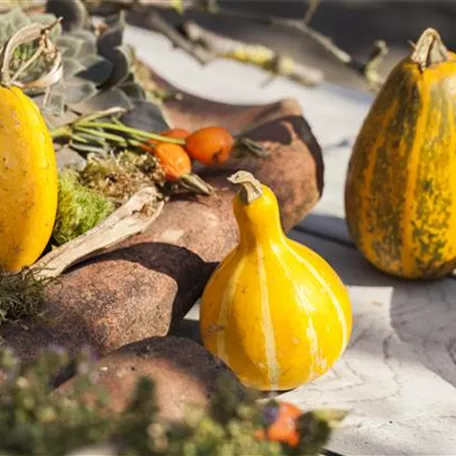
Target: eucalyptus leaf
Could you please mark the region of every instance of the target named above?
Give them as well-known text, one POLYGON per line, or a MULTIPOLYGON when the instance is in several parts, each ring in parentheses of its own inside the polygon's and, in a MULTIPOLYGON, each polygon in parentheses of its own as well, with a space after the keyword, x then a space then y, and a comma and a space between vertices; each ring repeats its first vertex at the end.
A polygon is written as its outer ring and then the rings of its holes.
POLYGON ((50 130, 57 128, 69 123, 73 122, 79 118, 79 114, 76 113, 68 109, 66 109, 64 113, 59 116, 55 116, 51 113, 45 113, 45 120, 47 125, 50 130))
POLYGON ((80 59, 79 62, 84 68, 80 73, 76 73, 78 77, 85 80, 90 81, 98 85, 105 83, 109 78, 111 74, 113 68, 113 64, 108 60, 98 55, 92 54, 80 59))
POLYGON ((127 23, 126 20, 126 15, 124 10, 122 10, 118 12, 118 13, 107 16, 104 20, 105 24, 109 27, 112 28, 119 27, 122 29, 124 29, 127 23))
POLYGON ((133 82, 123 83, 119 88, 130 98, 133 99, 146 99, 146 93, 144 89, 137 83, 133 82))
POLYGON ((64 59, 62 63, 63 63, 63 70, 65 79, 71 77, 84 71, 88 69, 78 60, 74 59, 64 59))
POLYGON ((123 44, 123 38, 124 28, 117 26, 116 27, 109 29, 103 33, 98 37, 97 44, 97 50, 99 54, 107 58, 111 59, 116 49, 123 44))
POLYGON ((5 20, 9 23, 13 25, 16 29, 18 29, 26 25, 30 22, 28 18, 21 8, 15 8, 5 15, 5 20))
POLYGON ((56 148, 56 157, 58 170, 61 171, 65 168, 70 167, 77 170, 82 170, 86 166, 87 160, 81 156, 78 152, 69 145, 63 145, 56 148))
POLYGON ((78 80, 80 81, 68 82, 65 83, 65 102, 70 105, 73 104, 77 104, 89 99, 94 96, 97 92, 96 85, 88 81, 78 80))
POLYGON ((160 108, 158 105, 150 101, 144 100, 133 100, 133 109, 122 116, 121 121, 127 125, 133 128, 156 132, 166 130, 170 128, 164 117, 160 108))
POLYGON ((92 112, 105 110, 114 107, 118 107, 129 110, 134 106, 133 102, 119 89, 110 89, 112 90, 101 92, 89 99, 77 104, 69 104, 69 107, 80 114, 87 114, 92 112))
POLYGON ((47 0, 46 11, 58 17, 63 17, 63 27, 64 31, 70 31, 82 28, 86 25, 89 16, 86 8, 84 4, 81 0, 47 0))
POLYGON ((96 55, 97 51, 96 43, 91 41, 83 41, 83 44, 79 53, 80 56, 95 55, 96 55))
POLYGON ((132 61, 132 54, 130 48, 127 46, 120 46, 114 50, 113 54, 109 59, 112 63, 114 67, 109 78, 105 83, 105 87, 116 87, 122 84, 126 80, 130 73, 132 61))
POLYGON ((58 39, 56 43, 65 58, 72 58, 77 57, 80 53, 84 42, 82 39, 76 38, 70 35, 68 36, 63 36, 58 39))
POLYGON ((59 91, 53 91, 51 90, 47 97, 43 97, 41 101, 41 108, 44 114, 50 114, 54 116, 60 116, 64 113, 65 105, 65 96, 63 92, 59 91))
POLYGON ((71 36, 82 39, 85 42, 89 42, 93 44, 96 50, 97 36, 91 30, 87 29, 79 29, 71 32, 71 36))

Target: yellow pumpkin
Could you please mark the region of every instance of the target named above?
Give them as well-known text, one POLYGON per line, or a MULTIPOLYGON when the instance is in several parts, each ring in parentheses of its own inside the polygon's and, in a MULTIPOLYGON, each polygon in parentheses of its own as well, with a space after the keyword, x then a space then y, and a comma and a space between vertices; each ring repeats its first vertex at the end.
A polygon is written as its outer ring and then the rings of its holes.
POLYGON ((24 94, 20 88, 11 85, 8 70, 8 63, 16 46, 38 36, 41 29, 39 25, 34 24, 25 27, 13 36, 3 49, 0 76, 0 268, 7 271, 16 271, 35 262, 44 250, 50 238, 55 220, 58 197, 58 178, 55 152, 50 133, 38 108, 32 100, 24 94))
POLYGON ((201 299, 200 328, 202 339, 206 348, 225 362, 245 385, 261 390, 277 391, 295 388, 318 377, 327 371, 344 352, 350 337, 352 325, 352 314, 347 290, 336 273, 326 261, 310 249, 286 237, 281 227, 277 200, 271 189, 260 183, 249 173, 241 171, 230 177, 231 182, 241 185, 241 189, 234 199, 233 206, 240 233, 239 243, 217 267, 206 286, 201 299))
POLYGON ((345 189, 345 204, 347 225, 353 241, 365 257, 377 268, 392 275, 413 279, 437 277, 445 275, 456 266, 456 55, 446 49, 438 33, 432 29, 427 29, 419 39, 412 53, 394 68, 375 100, 356 139, 349 165, 345 189))

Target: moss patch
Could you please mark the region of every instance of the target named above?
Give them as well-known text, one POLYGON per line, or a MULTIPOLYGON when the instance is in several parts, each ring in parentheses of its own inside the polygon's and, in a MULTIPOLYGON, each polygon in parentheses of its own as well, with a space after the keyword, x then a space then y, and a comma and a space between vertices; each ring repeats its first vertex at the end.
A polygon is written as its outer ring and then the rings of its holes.
POLYGON ((57 215, 52 237, 55 245, 59 246, 85 233, 97 225, 101 222, 114 211, 115 207, 114 203, 95 191, 88 188, 81 184, 77 172, 70 170, 64 170, 61 174, 59 180, 59 199, 57 215))
POLYGON ((10 320, 10 321, 29 316, 34 316, 38 314, 40 310, 44 290, 49 283, 56 279, 39 277, 34 270, 25 268, 20 273, 14 273, 0 272, 0 324, 10 320))
POLYGON ((150 154, 139 154, 125 150, 117 155, 104 158, 94 156, 90 157, 86 166, 80 173, 80 179, 82 184, 88 188, 92 189, 110 199, 119 205, 125 203, 131 196, 144 187, 153 186, 162 186, 165 181, 163 173, 158 165, 157 160, 150 154))

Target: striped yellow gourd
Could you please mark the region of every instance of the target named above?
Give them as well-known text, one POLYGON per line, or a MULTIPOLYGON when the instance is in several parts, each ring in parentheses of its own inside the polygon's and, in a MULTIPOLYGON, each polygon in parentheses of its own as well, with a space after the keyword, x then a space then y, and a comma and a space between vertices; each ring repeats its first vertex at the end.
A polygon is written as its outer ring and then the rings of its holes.
POLYGON ((46 247, 51 235, 55 220, 58 198, 58 178, 55 152, 50 134, 39 110, 35 103, 17 87, 0 87, 0 107, 1 111, 0 126, 0 268, 9 271, 16 271, 35 262, 46 247))
POLYGON ((387 273, 409 279, 432 278, 446 275, 456 264, 456 55, 447 50, 437 32, 432 29, 426 29, 417 42, 412 53, 394 68, 375 100, 364 122, 356 140, 350 161, 346 180, 345 195, 346 220, 351 237, 361 252, 373 265, 387 273))
POLYGON ((271 189, 255 180, 250 173, 240 171, 230 178, 231 182, 240 184, 241 189, 234 199, 233 206, 240 233, 239 243, 217 267, 205 288, 201 301, 200 330, 205 347, 224 361, 245 385, 264 391, 285 390, 297 387, 318 377, 327 371, 343 353, 351 336, 352 318, 351 307, 346 288, 330 265, 312 250, 286 237, 281 227, 277 200, 271 189))
POLYGON ((34 263, 43 252, 50 238, 55 220, 58 201, 58 175, 55 152, 50 132, 38 107, 19 87, 32 87, 44 89, 57 81, 61 76, 61 65, 60 54, 49 40, 48 30, 36 23, 31 23, 21 28, 7 40, 0 51, 0 270, 14 272, 34 263), (26 61, 11 79, 9 66, 15 55, 15 49, 22 44, 36 40, 40 38, 40 46, 54 56, 54 64, 49 66, 48 72, 34 80, 30 80, 23 84, 16 79, 27 66, 26 61))

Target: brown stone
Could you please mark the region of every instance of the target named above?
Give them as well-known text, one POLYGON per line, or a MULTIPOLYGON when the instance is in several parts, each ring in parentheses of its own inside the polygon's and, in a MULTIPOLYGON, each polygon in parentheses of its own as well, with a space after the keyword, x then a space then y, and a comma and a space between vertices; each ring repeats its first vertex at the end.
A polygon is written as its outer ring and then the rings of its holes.
POLYGON ((311 210, 321 196, 323 184, 323 166, 320 149, 296 102, 291 100, 260 106, 235 106, 211 102, 184 93, 183 100, 166 104, 166 113, 172 125, 193 129, 203 125, 221 124, 233 132, 245 131, 247 136, 268 146, 272 155, 266 159, 247 157, 231 161, 219 168, 203 169, 200 174, 218 189, 214 196, 176 198, 168 204, 148 232, 130 239, 111 251, 84 264, 63 275, 57 285, 49 288, 44 308, 44 318, 33 321, 29 319, 16 324, 1 325, 0 336, 24 358, 34 357, 38 350, 52 343, 62 346, 74 353, 83 345, 89 345, 101 356, 126 344, 152 336, 162 336, 168 333, 171 324, 182 319, 200 295, 215 266, 237 243, 238 231, 232 212, 232 199, 236 190, 225 178, 241 168, 253 172, 258 179, 272 188, 279 200, 281 216, 285 230, 289 230, 311 210))
MULTIPOLYGON (((244 389, 235 376, 223 362, 213 356, 200 345, 186 338, 170 336, 166 337, 154 337, 122 347, 96 363, 94 371, 97 378, 96 382, 109 394, 108 406, 110 411, 117 413, 122 412, 130 402, 138 381, 142 377, 148 377, 155 382, 157 403, 161 417, 171 420, 179 420, 184 416, 187 405, 196 405, 204 408, 208 405, 211 395, 215 392, 219 375, 224 374, 231 378, 240 395, 244 393, 244 389)), ((73 388, 75 377, 59 387, 56 391, 57 394, 64 394, 73 388)), ((94 397, 87 394, 85 398, 88 403, 93 403, 94 397)))

